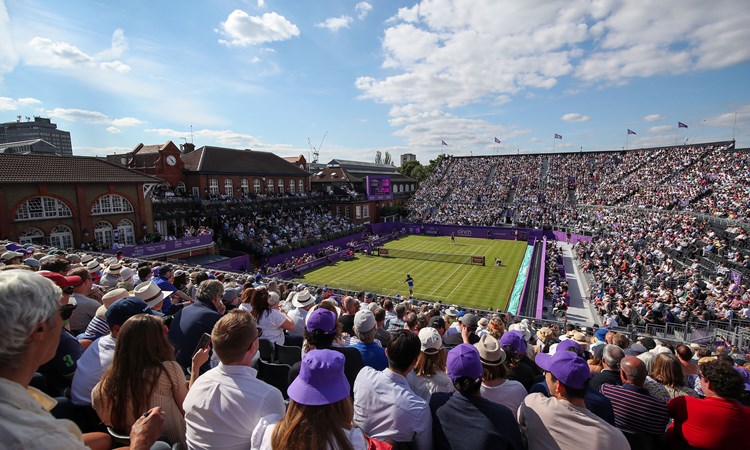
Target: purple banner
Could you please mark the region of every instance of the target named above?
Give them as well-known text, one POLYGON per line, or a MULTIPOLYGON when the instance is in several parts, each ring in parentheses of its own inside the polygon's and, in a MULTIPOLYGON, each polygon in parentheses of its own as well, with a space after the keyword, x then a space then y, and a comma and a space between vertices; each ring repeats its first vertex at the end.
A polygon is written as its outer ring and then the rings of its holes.
POLYGON ((185 251, 210 245, 213 241, 213 235, 201 235, 203 236, 190 237, 174 240, 170 240, 154 243, 126 247, 119 249, 109 249, 103 253, 114 254, 119 250, 123 251, 124 256, 138 258, 146 257, 168 253, 173 253, 185 251))
POLYGON ((239 272, 247 271, 251 267, 250 264, 249 255, 244 255, 221 261, 204 265, 204 267, 215 270, 239 272))

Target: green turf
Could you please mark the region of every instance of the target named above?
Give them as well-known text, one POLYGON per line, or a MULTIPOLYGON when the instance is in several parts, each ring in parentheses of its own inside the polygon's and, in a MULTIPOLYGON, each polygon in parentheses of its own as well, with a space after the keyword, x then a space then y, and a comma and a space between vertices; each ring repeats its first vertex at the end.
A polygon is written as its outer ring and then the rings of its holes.
POLYGON ((363 290, 384 295, 408 295, 408 288, 404 281, 408 272, 414 279, 414 296, 418 298, 479 308, 505 309, 527 246, 526 242, 456 237, 456 245, 452 245, 449 237, 431 237, 411 235, 388 243, 384 247, 431 253, 443 253, 485 256, 487 266, 479 266, 399 258, 359 256, 351 261, 340 261, 333 265, 320 268, 307 273, 298 281, 352 290, 363 290), (501 259, 502 267, 494 266, 495 257, 501 259))

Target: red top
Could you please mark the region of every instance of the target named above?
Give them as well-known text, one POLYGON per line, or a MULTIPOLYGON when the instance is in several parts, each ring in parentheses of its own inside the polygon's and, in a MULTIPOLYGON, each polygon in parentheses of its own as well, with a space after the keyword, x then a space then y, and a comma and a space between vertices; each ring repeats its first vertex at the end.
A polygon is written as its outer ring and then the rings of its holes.
POLYGON ((741 406, 738 401, 712 397, 701 399, 685 396, 671 399, 668 404, 669 414, 675 420, 667 432, 674 449, 688 448, 688 446, 704 449, 719 449, 742 448, 747 444, 747 429, 750 422, 750 407, 741 406))

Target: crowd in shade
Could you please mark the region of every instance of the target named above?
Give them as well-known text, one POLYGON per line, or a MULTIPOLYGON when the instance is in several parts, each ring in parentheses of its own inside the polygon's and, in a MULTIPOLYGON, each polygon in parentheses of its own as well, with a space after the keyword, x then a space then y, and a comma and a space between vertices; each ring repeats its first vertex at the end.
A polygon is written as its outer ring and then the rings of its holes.
POLYGON ((341 216, 335 216, 323 205, 314 207, 301 207, 282 210, 261 211, 259 210, 240 215, 229 217, 222 217, 223 233, 230 239, 245 245, 254 251, 263 254, 269 254, 282 247, 293 248, 305 247, 322 241, 327 237, 340 233, 345 234, 351 233, 357 228, 352 222, 341 216))
MULTIPOLYGON (((750 412, 750 366, 746 352, 727 344, 686 344, 620 333, 611 327, 587 327, 525 319, 449 305, 293 284, 255 274, 234 274, 187 267, 7 243, 0 272, 0 324, 6 335, 0 347, 0 431, 8 448, 120 448, 387 449, 707 448, 742 448, 750 412)), ((616 320, 641 314, 644 320, 665 320, 675 307, 706 319, 718 302, 733 299, 746 306, 749 293, 721 283, 703 286, 688 272, 668 271, 665 259, 623 234, 618 248, 608 237, 580 249, 591 270, 615 270, 600 299, 603 309, 616 320), (650 280, 658 273, 688 277, 685 284, 654 288, 628 282, 650 280)), ((564 299, 568 285, 557 277, 554 294, 564 299)), ((684 227, 682 233, 662 234, 665 241, 691 237, 684 227)), ((551 248, 550 263, 560 256, 551 248)), ((649 225, 635 221, 633 228, 649 225)))
POLYGON ((559 216, 571 208, 571 204, 616 206, 663 210, 682 210, 745 221, 750 217, 750 158, 746 152, 736 150, 730 144, 707 144, 615 152, 544 154, 537 155, 464 157, 446 159, 439 174, 428 179, 410 201, 411 218, 418 221, 468 225, 498 225, 511 222, 534 226, 565 223, 566 218, 559 216))

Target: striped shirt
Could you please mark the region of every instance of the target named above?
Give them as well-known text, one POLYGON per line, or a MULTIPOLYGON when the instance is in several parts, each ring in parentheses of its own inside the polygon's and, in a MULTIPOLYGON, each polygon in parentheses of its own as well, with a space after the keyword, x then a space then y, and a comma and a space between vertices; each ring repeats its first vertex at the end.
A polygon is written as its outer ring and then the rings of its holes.
POLYGON ((631 384, 615 385, 603 384, 600 391, 611 401, 614 412, 616 427, 624 431, 635 433, 643 433, 660 434, 664 433, 669 421, 667 403, 648 395, 648 391, 631 384))

